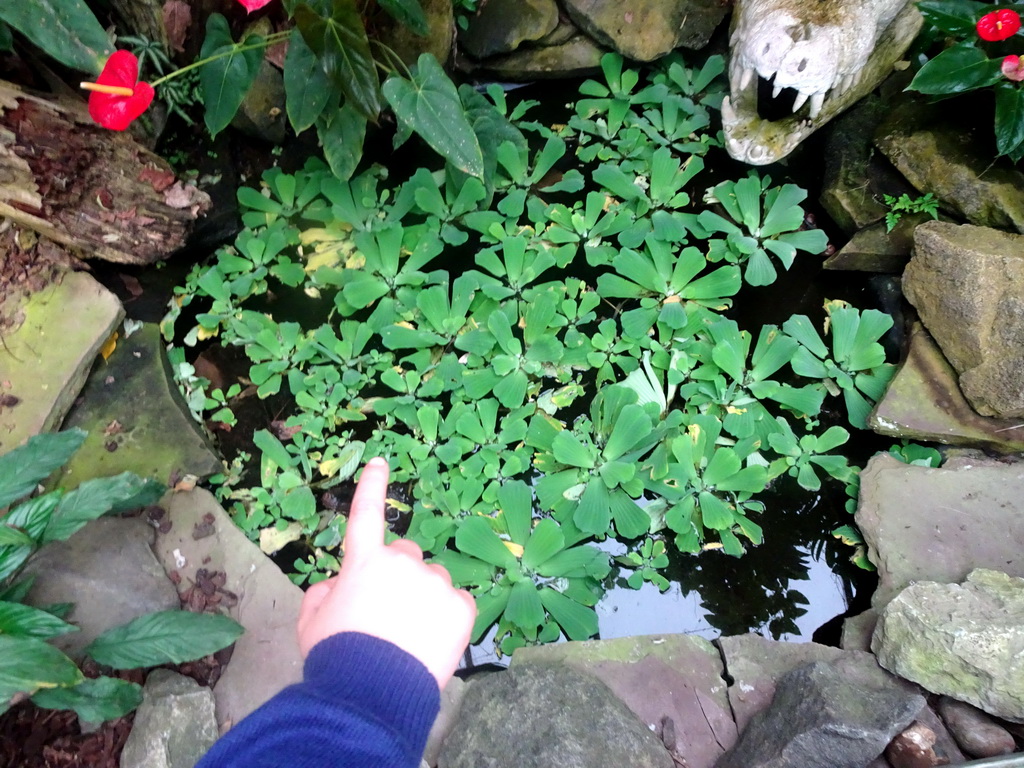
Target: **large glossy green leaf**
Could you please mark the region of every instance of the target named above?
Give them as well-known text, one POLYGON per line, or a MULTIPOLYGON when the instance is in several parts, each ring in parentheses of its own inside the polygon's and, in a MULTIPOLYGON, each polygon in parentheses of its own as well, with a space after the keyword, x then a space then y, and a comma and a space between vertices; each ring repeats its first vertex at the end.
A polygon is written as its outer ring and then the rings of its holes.
POLYGON ((934 95, 961 93, 995 84, 1002 78, 1000 58, 989 59, 984 50, 969 44, 962 43, 946 49, 925 64, 906 89, 934 95))
POLYGON ((330 16, 320 14, 305 1, 295 6, 294 17, 297 26, 307 45, 320 59, 330 80, 365 118, 375 122, 381 108, 379 79, 360 12, 354 0, 333 0, 330 16))
POLYGON ((456 532, 455 540, 458 550, 493 565, 507 570, 515 568, 517 564, 516 558, 494 531, 489 522, 481 517, 470 517, 461 521, 456 532))
POLYGON ((48 55, 70 68, 89 73, 99 73, 106 59, 114 51, 110 39, 92 11, 83 0, 34 0, 27 2, 4 0, 0 5, 0 19, 19 31, 48 55))
POLYGON ((916 5, 927 22, 946 33, 960 37, 976 34, 975 26, 977 21, 986 10, 986 4, 975 0, 920 0, 916 5))
POLYGON ((311 127, 318 119, 331 99, 332 90, 327 73, 321 61, 305 42, 297 28, 289 37, 288 50, 284 64, 283 77, 286 99, 286 110, 290 123, 297 134, 311 127))
POLYGON ((552 441, 552 453, 557 461, 566 465, 584 468, 593 468, 596 463, 591 449, 584 445, 578 437, 568 430, 565 430, 557 433, 552 441))
POLYGON ((808 317, 803 315, 793 315, 783 325, 783 330, 798 341, 802 345, 808 348, 817 358, 826 358, 828 350, 814 326, 808 317))
POLYGON ((598 630, 598 619, 594 610, 586 607, 547 586, 540 590, 541 602, 568 637, 572 640, 584 640, 596 634, 598 630))
POLYGON ((483 176, 483 157, 477 136, 469 122, 455 86, 432 55, 425 53, 420 56, 411 81, 393 74, 384 84, 383 92, 399 121, 417 133, 436 151, 456 168, 478 178, 483 176))
POLYGON ((0 711, 6 708, 7 702, 17 693, 33 693, 39 689, 75 685, 85 679, 76 664, 64 654, 44 641, 36 638, 15 637, 0 634, 0 711))
POLYGON ((538 627, 544 622, 545 614, 536 586, 531 580, 522 580, 513 585, 504 614, 505 619, 516 625, 529 635, 535 632, 538 627))
POLYGON ((29 536, 23 532, 7 525, 0 521, 0 547, 13 546, 17 547, 26 546, 30 546, 34 544, 34 540, 29 536))
POLYGON ((718 530, 730 528, 734 521, 733 512, 729 504, 717 496, 707 491, 701 491, 698 495, 698 502, 705 527, 718 530))
POLYGON ((611 492, 611 511, 617 533, 622 538, 635 538, 648 532, 651 524, 650 516, 626 493, 619 488, 611 492))
POLYGON ((546 578, 578 578, 589 577, 600 580, 604 578, 610 570, 608 555, 595 547, 583 545, 564 549, 548 559, 537 567, 537 572, 546 578))
MULTIPOLYGON (((38 541, 42 538, 48 522, 61 497, 60 492, 52 492, 23 502, 10 511, 4 518, 4 524, 23 532, 34 541, 38 541)), ((36 549, 35 544, 29 545, 18 545, 0 546, 0 583, 10 577, 23 565, 36 549)))
POLYGON ((995 131, 997 140, 997 147, 999 154, 1004 155, 1013 153, 1018 150, 1024 141, 1024 90, 1019 83, 1001 82, 996 89, 995 131))
POLYGON ((90 521, 108 513, 122 511, 133 506, 137 507, 155 503, 163 495, 165 488, 162 484, 140 478, 128 471, 113 477, 87 480, 61 498, 48 523, 43 538, 43 542, 64 541, 90 521))
POLYGON ((378 0, 378 4, 390 15, 395 19, 408 27, 418 35, 423 36, 427 35, 429 31, 428 21, 418 0, 378 0))
POLYGON ((63 621, 49 612, 23 604, 12 602, 0 601, 0 635, 46 638, 77 631, 78 628, 63 621))
POLYGON ((93 679, 87 679, 75 686, 46 689, 39 691, 32 697, 32 701, 36 706, 46 709, 75 710, 81 722, 98 723, 119 718, 136 709, 142 702, 142 688, 138 684, 123 680, 106 676, 93 679))
POLYGON ((201 51, 201 57, 221 56, 200 67, 200 89, 205 107, 205 124, 213 137, 230 124, 256 77, 263 59, 263 47, 257 47, 262 39, 253 34, 238 44, 234 42, 225 17, 214 12, 207 21, 206 34, 201 51))
POLYGON ((64 465, 81 445, 87 433, 79 428, 53 434, 42 434, 31 437, 24 445, 14 449, 0 457, 0 509, 8 506, 13 502, 31 493, 39 483, 57 469, 64 465))
POLYGON ((367 122, 365 117, 354 108, 349 100, 340 109, 323 113, 316 122, 319 140, 331 170, 340 179, 348 180, 357 168, 363 156, 363 149, 367 122))
POLYGON ((132 669, 193 660, 215 652, 233 643, 244 631, 240 624, 225 616, 170 610, 146 615, 103 633, 85 649, 85 653, 99 663, 117 669, 132 669))

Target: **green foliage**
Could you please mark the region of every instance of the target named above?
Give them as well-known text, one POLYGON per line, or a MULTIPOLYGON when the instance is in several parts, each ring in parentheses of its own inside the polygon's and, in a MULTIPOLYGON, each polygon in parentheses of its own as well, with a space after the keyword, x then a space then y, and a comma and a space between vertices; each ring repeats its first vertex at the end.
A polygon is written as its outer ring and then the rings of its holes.
MULTIPOLYGON (((69 606, 40 609, 21 603, 31 586, 31 579, 18 576, 32 555, 48 542, 66 540, 88 522, 104 515, 154 503, 163 495, 164 486, 126 473, 113 477, 88 480, 69 493, 58 490, 30 497, 39 483, 68 461, 86 436, 82 430, 37 435, 0 458, 0 712, 6 711, 14 698, 28 696, 41 708, 73 709, 85 723, 118 718, 136 708, 142 700, 141 686, 111 677, 86 678, 73 661, 46 641, 79 629, 60 618, 69 606)), ((168 611, 141 617, 123 627, 116 627, 99 636, 86 650, 86 654, 101 663, 121 670, 197 659, 234 642, 243 630, 227 617, 168 611)))
MULTIPOLYGON (((268 171, 261 188, 238 191, 246 230, 209 265, 195 267, 177 293, 162 327, 166 338, 192 348, 212 341, 241 349, 251 362, 247 376, 260 398, 274 399, 279 422, 252 437, 261 456, 234 461, 216 491, 243 530, 269 548, 288 540, 303 548, 292 577, 298 582, 323 580, 339 566, 345 517, 322 507, 330 489, 353 476, 365 456, 388 456, 393 482, 409 492, 409 503, 389 501, 408 521, 408 535, 476 595, 479 612, 474 639, 494 630, 499 652, 564 636, 581 639, 597 632, 596 604, 610 569, 608 555, 588 544, 612 536, 634 544, 620 565, 635 568, 626 582, 664 585, 665 541, 688 553, 715 547, 735 556, 763 539, 761 493, 790 474, 807 487, 852 473, 843 460, 830 454, 847 432, 817 427, 824 399, 852 381, 854 406, 877 396, 885 364, 878 337, 888 328, 871 312, 832 310, 833 351, 802 324, 747 331, 726 315, 743 285, 761 286, 774 279, 773 259, 789 268, 798 252, 824 249, 825 235, 803 227, 803 190, 754 177, 714 186, 710 212, 703 197, 704 154, 719 141, 705 130, 722 94, 720 57, 691 70, 675 55, 642 77, 611 54, 603 62, 604 82, 587 81, 568 125, 556 129, 526 120, 530 102, 510 107, 500 89, 458 91, 481 148, 439 170, 417 169, 400 184, 387 186, 385 170, 374 166, 342 182, 318 162, 295 174, 268 171), (301 291, 324 311, 313 323, 281 316, 273 295, 301 291)), ((412 84, 384 88, 396 108, 447 131, 455 96, 422 61, 412 84)), ((171 357, 188 399, 206 419, 225 423, 233 395, 209 392, 178 349, 171 357)))
POLYGON ((883 195, 884 202, 889 208, 885 216, 887 232, 891 232, 899 221, 904 213, 927 213, 934 219, 938 219, 938 200, 931 192, 912 199, 907 193, 903 193, 898 198, 887 194, 883 195))
POLYGON ((33 0, 29 2, 0 4, 0 25, 6 24, 21 33, 48 55, 70 68, 89 73, 99 73, 105 60, 113 51, 110 40, 95 16, 83 0, 33 0))
POLYGON ((1005 42, 987 42, 980 38, 975 25, 984 15, 999 9, 1020 10, 1020 4, 986 5, 975 0, 920 0, 917 4, 927 24, 925 35, 938 33, 943 42, 941 49, 921 67, 907 89, 942 98, 984 88, 994 88, 995 94, 994 125, 998 155, 1008 155, 1015 163, 1024 157, 1024 83, 1007 78, 1001 69, 1005 56, 1022 54, 1018 35, 1005 42))

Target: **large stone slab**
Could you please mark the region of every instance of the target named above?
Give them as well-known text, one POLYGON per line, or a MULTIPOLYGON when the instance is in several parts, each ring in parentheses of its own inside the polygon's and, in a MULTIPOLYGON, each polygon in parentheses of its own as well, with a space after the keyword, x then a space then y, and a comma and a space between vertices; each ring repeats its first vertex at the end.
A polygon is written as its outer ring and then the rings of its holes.
POLYGON ((717 764, 716 768, 808 768, 812 766, 835 768, 860 768, 882 753, 889 741, 911 722, 924 705, 924 697, 909 691, 891 678, 879 686, 876 676, 863 677, 824 662, 816 662, 801 666, 785 675, 778 684, 770 707, 758 715, 743 732, 736 746, 717 764))
POLYGON ((972 704, 993 715, 1018 723, 1024 722, 1024 608, 1024 579, 991 570, 979 569, 971 571, 963 585, 919 582, 906 588, 886 606, 880 617, 872 642, 872 648, 882 666, 934 693, 941 693, 972 704))
POLYGON ((939 222, 929 222, 918 227, 914 234, 915 254, 905 270, 903 279, 904 293, 917 310, 924 324, 959 374, 960 389, 981 415, 1008 418, 1024 416, 1024 293, 1024 237, 988 228, 939 222))
POLYGON ((522 665, 476 679, 469 686, 456 727, 443 745, 439 760, 439 768, 618 768, 673 768, 674 761, 657 736, 628 709, 607 686, 595 678, 566 666, 539 664, 522 665))
POLYGON ((237 602, 226 613, 244 626, 245 632, 235 644, 231 660, 214 689, 217 706, 217 718, 222 730, 230 727, 288 685, 302 679, 302 665, 295 634, 299 608, 303 593, 237 527, 208 491, 196 489, 188 492, 169 493, 160 504, 167 510, 170 529, 158 536, 155 549, 165 569, 177 573, 180 579, 179 588, 183 590, 195 582, 197 569, 204 568, 209 572, 221 571, 226 574, 224 589, 237 597, 237 602))
POLYGON ((218 738, 213 693, 189 678, 167 669, 156 669, 149 674, 143 690, 143 702, 136 711, 133 726, 120 758, 120 768, 192 768, 218 738))
POLYGON ((879 433, 896 437, 983 448, 1002 453, 1024 452, 1024 427, 1019 420, 999 419, 979 415, 966 400, 957 383, 957 374, 921 323, 915 321, 910 329, 908 350, 888 388, 868 419, 869 427, 879 433))
POLYGON ((559 21, 559 10, 555 0, 488 0, 471 19, 467 29, 459 35, 459 44, 467 53, 478 59, 514 51, 523 43, 540 40, 555 30, 559 21))
POLYGON ((524 80, 572 77, 590 75, 599 71, 601 58, 607 51, 585 35, 578 34, 559 44, 543 47, 519 50, 507 55, 488 59, 484 66, 486 70, 499 77, 515 81, 524 80))
POLYGON ((915 100, 890 112, 889 118, 879 129, 875 140, 878 147, 915 188, 923 192, 933 192, 945 208, 960 218, 976 225, 1009 229, 1024 233, 1024 174, 1004 162, 993 163, 990 151, 964 133, 947 125, 948 109, 941 105, 928 107, 915 100))
POLYGON ((736 741, 737 731, 729 709, 721 657, 711 643, 695 635, 670 634, 666 635, 626 637, 606 640, 567 643, 521 648, 513 654, 512 668, 534 664, 563 664, 593 675, 603 682, 652 730, 663 731, 666 719, 671 721, 676 738, 675 751, 685 759, 690 768, 709 768, 736 741))
POLYGON ((622 53, 625 57, 639 61, 652 61, 679 47, 699 49, 706 45, 711 35, 725 16, 726 6, 713 0, 635 0, 625 3, 620 0, 563 0, 563 6, 575 24, 598 42, 622 53))
POLYGON ((1004 463, 981 459, 949 459, 941 469, 908 465, 883 452, 872 458, 861 474, 860 498, 855 520, 869 547, 868 556, 878 569, 879 583, 871 601, 874 608, 882 608, 905 587, 916 581, 961 582, 974 567, 996 568, 1014 576, 1024 576, 1024 552, 1019 543, 1024 540, 1024 462, 1004 463))
POLYGON ((773 641, 755 634, 746 634, 741 636, 723 637, 716 641, 724 657, 726 671, 731 681, 727 692, 738 730, 742 733, 757 714, 767 709, 773 698, 780 680, 797 668, 813 663, 828 663, 848 676, 868 681, 877 687, 891 685, 892 677, 880 667, 870 653, 859 651, 849 651, 813 643, 787 643, 773 641))
POLYGON ((151 612, 179 608, 179 595, 151 550, 156 532, 144 521, 137 518, 100 518, 89 523, 66 541, 47 544, 29 563, 24 573, 37 577, 26 599, 29 604, 40 606, 69 602, 75 604, 67 619, 80 627, 80 631, 55 638, 53 643, 73 657, 80 658, 82 650, 103 632, 151 612))
POLYGON ((64 469, 59 484, 72 489, 85 479, 128 471, 166 483, 185 474, 204 477, 222 470, 221 462, 191 416, 177 386, 173 381, 158 326, 148 323, 127 338, 122 338, 106 362, 97 366, 89 377, 78 401, 68 416, 65 427, 79 427, 89 432, 86 441, 64 469))
POLYGON ((0 455, 20 445, 29 437, 58 427, 78 394, 102 346, 125 314, 117 298, 85 272, 72 272, 26 299, 22 310, 24 321, 16 331, 6 333, 0 351, 0 392, 8 402, 0 409, 0 455))

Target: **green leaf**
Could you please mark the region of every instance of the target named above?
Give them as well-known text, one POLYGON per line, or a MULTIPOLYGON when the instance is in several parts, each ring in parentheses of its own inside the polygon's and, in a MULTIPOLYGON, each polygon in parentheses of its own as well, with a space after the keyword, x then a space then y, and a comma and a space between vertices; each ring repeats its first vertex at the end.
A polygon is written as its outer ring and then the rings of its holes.
POLYGON ((969 44, 962 43, 946 49, 925 64, 906 89, 933 95, 961 93, 995 84, 1002 78, 1000 58, 989 59, 985 52, 981 49, 969 44))
POLYGON ((505 619, 517 626, 527 633, 533 633, 544 621, 545 617, 544 608, 542 604, 536 587, 531 580, 522 580, 513 585, 504 614, 505 619))
POLYGON ((488 521, 481 517, 469 517, 461 521, 455 535, 455 540, 458 550, 490 564, 507 570, 514 569, 517 565, 517 559, 496 534, 488 521))
POLYGON ((263 60, 263 47, 245 47, 259 41, 258 36, 252 35, 237 45, 233 40, 226 19, 220 14, 214 13, 207 19, 206 34, 201 51, 201 57, 221 56, 200 67, 200 89, 205 107, 205 124, 213 137, 230 124, 255 79, 263 60))
POLYGON ((42 539, 43 542, 64 541, 90 521, 108 513, 122 511, 129 508, 155 503, 164 493, 164 486, 151 480, 144 480, 128 471, 113 477, 87 480, 61 498, 48 523, 42 539))
POLYGON ((79 428, 58 433, 37 435, 30 438, 24 445, 14 449, 0 457, 0 509, 8 506, 13 502, 33 492, 38 484, 67 462, 84 441, 87 433, 79 428))
POLYGON ((286 109, 289 120, 297 135, 312 126, 322 114, 330 99, 332 88, 326 71, 320 60, 305 42, 297 28, 289 37, 288 50, 284 64, 283 77, 286 100, 286 109))
POLYGON ((84 679, 77 665, 62 652, 40 639, 0 635, 0 710, 4 709, 11 698, 18 693, 33 693, 39 689, 76 685, 84 679))
POLYGON ((705 527, 721 531, 730 528, 734 521, 734 515, 732 510, 726 502, 708 491, 701 491, 697 497, 705 527))
POLYGON ((378 0, 378 5, 396 20, 408 27, 417 35, 426 36, 429 32, 428 21, 418 0, 378 0))
POLYGON ((973 0, 920 0, 916 5, 927 22, 942 31, 958 37, 973 36, 977 33, 975 27, 978 18, 985 12, 986 7, 984 3, 973 0))
POLYGON ((581 532, 593 535, 602 535, 607 532, 611 518, 610 506, 611 502, 610 494, 603 481, 599 478, 593 476, 588 483, 580 499, 572 520, 581 532))
POLYGON ((0 523, 0 547, 11 546, 17 547, 26 546, 31 546, 35 543, 32 537, 29 536, 21 531, 6 525, 0 523))
POLYGON ((476 597, 477 616, 474 623, 470 641, 474 643, 478 642, 484 633, 502 614, 507 606, 511 590, 506 581, 495 587, 493 591, 476 597))
POLYGON ((84 0, 34 0, 30 2, 10 2, 6 0, 0 4, 0 21, 5 22, 23 34, 44 52, 66 66, 86 73, 99 73, 106 59, 113 51, 108 35, 84 0))
POLYGON ((10 27, 6 24, 0 21, 0 51, 5 52, 10 52, 13 48, 13 35, 10 27))
POLYGON ((504 483, 498 490, 497 495, 506 529, 512 541, 521 545, 525 545, 530 537, 532 516, 532 493, 528 485, 519 479, 504 483))
POLYGON ((0 601, 0 635, 14 635, 28 637, 48 638, 72 632, 78 631, 78 628, 63 621, 49 612, 19 603, 0 601))
POLYGON ((571 466, 590 469, 595 466, 593 451, 583 444, 578 437, 567 429, 557 433, 551 443, 552 453, 559 463, 571 466))
POLYGON ((565 633, 572 640, 585 640, 598 633, 598 620, 595 611, 580 604, 560 593, 548 587, 543 587, 539 592, 542 603, 565 633))
POLYGON ((106 676, 93 679, 87 679, 74 686, 46 689, 39 691, 32 696, 32 702, 37 706, 44 709, 75 710, 81 722, 98 723, 116 719, 130 713, 140 705, 143 698, 141 685, 123 680, 106 676))
POLYGON ((437 563, 445 567, 451 577, 453 585, 457 587, 476 586, 488 583, 493 579, 495 572, 495 567, 478 559, 450 549, 446 549, 433 558, 432 562, 437 563))
POLYGON ((332 0, 330 16, 321 15, 304 1, 296 6, 293 17, 302 36, 309 48, 319 57, 330 80, 368 121, 376 121, 381 108, 377 71, 359 9, 354 0, 332 0))
POLYGON ((133 669, 194 660, 215 652, 233 643, 244 631, 241 625, 226 616, 193 613, 185 611, 169 610, 146 615, 103 633, 85 649, 84 653, 99 663, 117 669, 133 669))
POLYGON ((1001 82, 995 90, 996 99, 995 122, 995 130, 997 141, 997 148, 1000 155, 1010 154, 1019 148, 1024 141, 1024 90, 1019 83, 1001 82))
POLYGON ((605 444, 603 451, 604 458, 609 461, 616 460, 648 439, 653 428, 650 418, 644 408, 638 404, 634 403, 622 408, 613 426, 612 431, 605 444))
POLYGON ((563 549, 565 545, 565 540, 560 528, 556 522, 548 517, 538 522, 525 546, 522 561, 523 566, 530 570, 536 570, 563 549))
POLYGON ((483 178, 483 156, 475 133, 469 122, 455 86, 432 55, 425 53, 420 56, 411 81, 395 75, 388 78, 383 87, 384 94, 400 122, 417 133, 436 151, 456 168, 474 177, 483 178))

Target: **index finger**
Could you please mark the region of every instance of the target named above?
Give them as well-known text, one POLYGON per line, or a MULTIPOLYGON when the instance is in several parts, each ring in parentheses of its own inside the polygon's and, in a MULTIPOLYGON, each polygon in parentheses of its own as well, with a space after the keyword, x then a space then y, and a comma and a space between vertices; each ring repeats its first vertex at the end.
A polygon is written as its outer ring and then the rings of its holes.
POLYGON ((384 509, 389 477, 389 465, 383 458, 375 457, 365 465, 354 494, 348 519, 344 544, 345 557, 360 559, 377 548, 383 547, 386 525, 384 509))

